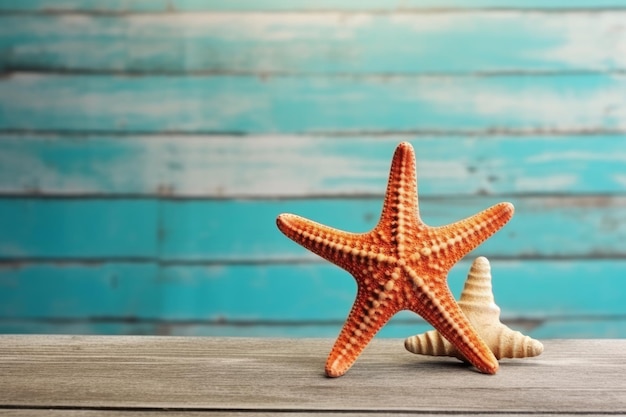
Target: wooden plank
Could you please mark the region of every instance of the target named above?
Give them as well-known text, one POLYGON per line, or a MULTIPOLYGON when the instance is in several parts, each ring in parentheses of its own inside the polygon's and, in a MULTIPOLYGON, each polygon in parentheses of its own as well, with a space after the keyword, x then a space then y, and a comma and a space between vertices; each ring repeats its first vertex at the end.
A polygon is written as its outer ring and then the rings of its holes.
MULTIPOLYGON (((151 263, 105 263, 101 265, 35 263, 12 267, 7 264, 0 268, 0 316, 5 320, 58 320, 58 324, 81 326, 75 320, 93 320, 93 330, 107 321, 125 325, 143 321, 152 331, 168 324, 186 326, 222 325, 227 326, 313 326, 310 331, 294 329, 290 334, 323 336, 315 326, 331 326, 335 335, 349 312, 356 293, 355 283, 348 273, 328 263, 295 265, 265 265, 161 266, 151 263)), ((570 321, 622 320, 626 315, 622 294, 626 291, 626 262, 597 260, 579 261, 506 261, 492 260, 494 293, 505 320, 538 324, 545 320, 570 321), (595 277, 591 286, 589 277, 595 277)), ((472 259, 468 257, 453 268, 448 280, 452 291, 458 299, 472 259)), ((397 315, 397 324, 421 322, 415 314, 407 312, 397 315)), ((563 337, 567 333, 556 330, 551 333, 542 333, 544 337, 563 337)), ((606 337, 611 334, 599 328, 593 337, 606 337)))
POLYGON ((130 258, 139 257, 152 257, 157 253, 159 217, 157 200, 124 200, 120 201, 80 200, 0 199, 0 229, 2 233, 0 240, 0 259, 16 259, 32 257, 76 257, 81 258, 85 256, 100 257, 110 256, 113 252, 130 258))
POLYGON ((297 340, 277 339, 227 339, 195 338, 3 336, 0 340, 0 363, 4 377, 0 381, 0 403, 5 406, 107 408, 167 408, 192 410, 329 411, 425 412, 470 413, 615 413, 626 412, 626 383, 622 376, 626 369, 625 342, 618 340, 592 341, 574 340, 545 342, 546 350, 540 357, 517 361, 504 361, 497 376, 486 376, 473 371, 455 359, 422 357, 404 352, 401 339, 374 340, 347 375, 338 379, 325 378, 322 372, 324 360, 332 343, 330 339, 297 340), (420 395, 407 388, 415 385, 416 375, 428 382, 420 385, 420 395), (385 394, 386 401, 381 402, 381 392, 385 394), (213 378, 207 384, 207 374, 213 378))
MULTIPOLYGON (((45 409, 27 408, 8 409, 0 408, 3 417, 29 417, 34 416, 67 417, 86 417, 95 416, 118 417, 157 417, 155 416, 170 417, 176 416, 185 417, 200 417, 249 416, 251 412, 218 411, 210 410, 198 411, 178 410, 164 409, 148 411, 147 410, 103 409, 90 410, 80 409, 45 409)), ((293 417, 310 416, 321 416, 318 412, 311 413, 307 411, 299 412, 281 412, 281 416, 293 417)), ((342 413, 326 412, 322 415, 330 417, 345 417, 361 416, 361 413, 342 413)), ((263 417, 268 416, 275 416, 276 412, 255 412, 254 415, 263 417)), ((414 415, 413 413, 394 413, 394 416, 407 417, 414 415)))
MULTIPOLYGON (((83 409, 77 410, 61 409, 63 410, 47 409, 20 408, 7 410, 1 408, 3 417, 44 416, 48 416, 55 417, 59 416, 80 417, 100 416, 113 417, 146 417, 165 416, 170 417, 174 416, 187 417, 246 417, 250 415, 250 411, 220 411, 208 410, 200 411, 178 410, 167 409, 151 411, 138 410, 108 409, 87 410, 83 409)), ((363 415, 363 412, 352 412, 286 411, 281 410, 279 415, 290 417, 359 417, 363 415)), ((260 412, 254 411, 255 416, 267 417, 268 416, 272 417, 276 415, 276 411, 260 412)), ((415 416, 415 412, 394 412, 393 417, 410 417, 415 416)), ((368 411, 368 414, 376 416, 381 415, 387 415, 386 411, 380 413, 368 411)), ((489 413, 490 416, 510 416, 510 414, 489 413)), ((447 415, 449 414, 438 413, 438 415, 447 415)))
MULTIPOLYGON (((382 204, 381 198, 360 199, 263 201, 182 201, 163 204, 163 228, 164 240, 161 247, 161 255, 167 259, 216 259, 236 261, 246 259, 268 260, 303 259, 319 259, 277 232, 274 223, 275 216, 282 212, 294 213, 331 226, 354 232, 365 232, 375 227, 382 204)), ((564 197, 519 197, 511 198, 517 209, 513 219, 502 231, 479 247, 475 252, 491 257, 574 257, 621 256, 626 227, 623 218, 626 198, 607 196, 564 197)), ((429 225, 444 225, 463 219, 503 200, 497 197, 471 198, 450 198, 422 200, 420 208, 422 218, 429 225)))
POLYGON ((382 195, 385 188, 391 156, 397 143, 410 140, 416 150, 420 196, 541 193, 594 194, 623 193, 626 182, 626 169, 623 137, 619 135, 587 136, 426 136, 404 135, 328 137, 304 136, 272 136, 140 135, 122 136, 106 135, 8 134, 0 134, 0 193, 28 196, 33 193, 51 195, 114 195, 236 198, 241 197, 263 198, 362 195, 382 195))
POLYGON ((552 0, 548 2, 540 0, 395 0, 391 1, 381 0, 364 0, 357 2, 346 0, 319 0, 315 2, 304 0, 265 0, 261 2, 257 0, 214 0, 210 1, 202 0, 111 0, 102 3, 89 0, 65 0, 61 1, 39 0, 5 0, 0 5, 0 11, 9 12, 41 12, 45 13, 75 11, 97 13, 109 12, 118 13, 139 12, 218 11, 296 11, 339 10, 350 11, 359 10, 382 11, 410 10, 471 9, 491 8, 502 9, 543 9, 548 10, 571 9, 622 9, 626 5, 623 0, 552 0))
MULTIPOLYGON (((172 409, 151 411, 137 410, 59 410, 24 408, 6 410, 1 408, 3 417, 57 416, 82 417, 98 416, 113 417, 153 417, 157 416, 166 417, 171 417, 175 416, 184 417, 224 417, 226 416, 245 417, 250 415, 251 411, 213 411, 215 410, 204 411, 170 410, 172 409)), ((363 415, 363 412, 345 412, 331 412, 315 413, 326 417, 359 417, 363 415)), ((312 412, 306 411, 281 411, 279 415, 289 417, 310 417, 312 412)), ((254 415, 264 417, 277 415, 275 411, 261 412, 254 411, 254 415)), ((393 412, 393 416, 408 417, 415 416, 414 412, 400 413, 393 412)), ((378 415, 385 415, 385 413, 369 413, 367 414, 378 415)), ((491 414, 498 416, 505 416, 510 414, 491 414)))
POLYGON ((89 16, 72 14, 47 15, 0 15, 0 70, 125 72, 152 73, 225 72, 262 74, 283 73, 381 73, 446 73, 562 71, 623 71, 626 67, 626 56, 620 52, 626 46, 626 35, 620 30, 626 11, 613 11, 596 13, 490 12, 460 13, 355 13, 348 15, 343 11, 309 13, 193 13, 111 16, 98 14, 89 16), (598 43, 608 46, 599 50, 598 43))
MULTIPOLYGON (((382 198, 368 198, 303 200, 180 200, 124 199, 0 199, 0 259, 15 261, 33 259, 150 260, 159 259, 171 262, 260 262, 307 261, 320 259, 281 235, 275 225, 275 217, 282 212, 295 213, 331 226, 354 232, 365 232, 375 227, 382 204, 382 198)), ((516 197, 511 199, 517 208, 514 218, 505 228, 474 251, 488 257, 527 258, 576 257, 623 257, 624 253, 622 242, 626 241, 626 223, 624 219, 626 198, 619 196, 563 196, 559 197, 516 197)), ((461 220, 503 200, 497 197, 447 198, 421 199, 421 216, 428 225, 442 225, 461 220)))
MULTIPOLYGON (((171 417, 175 416, 184 417, 246 417, 250 415, 250 411, 219 411, 211 410, 195 411, 183 410, 161 409, 152 411, 132 409, 133 410, 115 409, 99 409, 95 410, 91 409, 87 410, 83 409, 76 410, 60 409, 37 409, 30 408, 8 409, 1 409, 3 417, 44 416, 59 417, 86 417, 95 416, 118 417, 151 417, 162 416, 171 417)), ((281 411, 279 415, 290 417, 318 417, 322 415, 326 417, 359 417, 364 414, 361 412, 336 412, 300 411, 281 411)), ((272 417, 276 415, 276 411, 260 412, 255 411, 253 415, 264 417, 272 417)), ((411 417, 415 415, 413 412, 401 413, 394 412, 393 417, 411 417)), ((506 416, 507 414, 490 413, 490 416, 506 416)), ((385 415, 388 413, 376 413, 368 412, 368 414, 375 415, 385 415)))
POLYGON ((620 75, 588 74, 481 77, 477 76, 457 77, 381 76, 295 77, 200 76, 194 77, 164 76, 127 77, 99 75, 14 74, 0 80, 0 129, 35 130, 149 132, 175 131, 186 132, 367 132, 394 131, 481 132, 505 130, 518 132, 541 131, 559 132, 578 131, 619 130, 626 128, 625 108, 626 78, 620 75))

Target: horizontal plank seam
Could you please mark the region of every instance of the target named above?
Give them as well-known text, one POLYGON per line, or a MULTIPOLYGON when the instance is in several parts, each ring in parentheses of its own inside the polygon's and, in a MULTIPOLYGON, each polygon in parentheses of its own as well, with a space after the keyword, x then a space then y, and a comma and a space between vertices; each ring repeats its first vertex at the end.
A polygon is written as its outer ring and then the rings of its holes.
MULTIPOLYGON (((353 193, 342 192, 330 193, 311 193, 304 195, 280 194, 239 194, 235 193, 224 196, 216 195, 175 194, 176 190, 150 193, 114 193, 68 192, 44 191, 28 188, 21 191, 0 191, 0 200, 30 200, 91 201, 137 200, 141 201, 152 200, 156 202, 165 201, 213 201, 224 202, 228 201, 251 202, 299 201, 328 200, 377 200, 383 201, 384 193, 363 193, 359 192, 353 193)), ((420 202, 448 202, 474 200, 480 200, 485 198, 496 199, 513 199, 517 200, 530 199, 548 199, 552 201, 559 200, 569 207, 577 207, 576 202, 584 202, 586 206, 605 205, 608 201, 626 198, 626 192, 599 193, 542 192, 492 193, 479 191, 471 194, 432 194, 420 196, 420 202), (598 199, 602 203, 595 203, 598 199)))
POLYGON ((168 7, 168 9, 149 11, 107 10, 56 8, 47 8, 31 10, 15 9, 5 9, 0 12, 0 16, 52 16, 65 15, 117 17, 131 16, 170 15, 176 15, 191 14, 200 12, 209 13, 247 14, 251 13, 260 14, 290 14, 294 13, 301 14, 340 13, 347 15, 354 14, 388 15, 407 14, 473 14, 477 12, 486 13, 498 13, 502 12, 548 14, 562 14, 566 13, 577 14, 582 13, 586 14, 595 13, 620 12, 626 10, 626 6, 616 6, 582 7, 557 7, 553 8, 523 7, 429 7, 409 7, 377 8, 347 9, 338 8, 334 9, 325 8, 313 9, 300 9, 296 8, 288 9, 220 9, 212 10, 208 9, 184 10, 168 7))
MULTIPOLYGON (((326 326, 333 327, 342 325, 345 320, 294 320, 290 321, 282 320, 277 321, 267 320, 253 320, 219 319, 214 320, 208 319, 157 319, 149 317, 83 317, 79 318, 67 317, 46 317, 42 318, 22 317, 0 317, 0 323, 26 323, 69 324, 95 323, 148 324, 176 325, 181 326, 202 325, 220 327, 320 327, 326 326)), ((612 317, 608 318, 596 316, 574 317, 560 316, 556 318, 548 317, 537 318, 515 317, 502 320, 508 324, 522 322, 529 325, 538 326, 542 324, 547 320, 564 321, 578 321, 582 320, 595 321, 620 321, 625 319, 626 317, 612 317)), ((415 320, 394 320, 394 324, 427 324, 424 320, 416 318, 415 320)))
POLYGON ((586 128, 582 129, 552 128, 499 128, 471 129, 446 129, 364 130, 357 129, 294 131, 273 131, 195 130, 161 130, 157 131, 141 130, 112 130, 58 129, 54 130, 48 129, 16 129, 12 128, 0 129, 0 135, 54 135, 71 137, 108 136, 153 136, 157 137, 172 136, 193 136, 222 137, 226 136, 245 137, 299 137, 331 137, 335 138, 348 137, 388 137, 403 136, 420 137, 424 136, 431 137, 449 136, 460 137, 511 136, 519 137, 534 136, 560 137, 565 136, 619 136, 626 135, 626 129, 586 128))
POLYGON ((530 69, 508 70, 492 70, 461 72, 456 71, 422 72, 418 71, 406 72, 385 72, 381 73, 373 72, 297 72, 262 70, 258 71, 222 70, 188 70, 182 71, 155 69, 148 70, 120 69, 70 68, 59 66, 36 66, 10 63, 3 63, 0 73, 0 78, 8 78, 20 74, 43 75, 78 76, 109 76, 135 78, 146 76, 177 77, 181 76, 192 77, 227 77, 258 78, 266 79, 273 78, 339 78, 362 79, 378 79, 435 78, 483 78, 496 77, 500 78, 509 77, 553 77, 613 75, 621 76, 626 75, 626 69, 590 70, 586 69, 570 70, 536 70, 530 69))
POLYGON ((613 76, 626 76, 626 69, 594 70, 585 69, 571 70, 534 70, 530 69, 508 70, 492 70, 461 72, 456 71, 430 72, 355 72, 297 72, 261 70, 263 71, 211 70, 169 71, 156 69, 152 70, 114 69, 73 68, 55 66, 48 67, 38 66, 28 66, 9 63, 3 63, 0 72, 0 78, 9 78, 23 74, 35 75, 76 76, 109 76, 125 78, 152 77, 180 77, 199 78, 222 77, 255 78, 266 80, 274 78, 326 78, 373 80, 384 80, 426 78, 497 78, 520 77, 550 77, 613 76))
MULTIPOLYGON (((77 317, 10 317, 0 317, 0 324, 5 323, 13 323, 17 322, 24 323, 69 324, 92 323, 154 324, 188 326, 195 325, 201 325, 221 327, 252 327, 256 326, 273 327, 284 327, 295 326, 299 327, 320 326, 338 326, 343 324, 344 320, 272 320, 263 319, 257 320, 242 320, 221 318, 217 319, 169 319, 146 317, 123 317, 109 316, 77 317)), ((396 320, 395 323, 400 324, 406 324, 427 323, 416 317, 416 320, 396 320)), ((543 320, 535 319, 516 318, 515 320, 540 324, 543 320)))
MULTIPOLYGON (((33 323, 66 324, 95 323, 146 324, 176 325, 183 326, 202 325, 220 327, 254 327, 258 326, 267 327, 304 327, 339 326, 344 323, 345 319, 324 319, 284 320, 260 319, 256 320, 248 319, 231 319, 224 317, 213 319, 172 319, 136 316, 114 316, 48 317, 26 317, 0 316, 0 323, 33 323)), ((516 324, 532 328, 540 326, 547 322, 598 321, 626 321, 626 314, 553 314, 547 313, 540 316, 509 316, 502 319, 505 324, 516 324)), ((403 325, 426 324, 424 320, 416 316, 411 319, 404 319, 398 318, 394 319, 394 323, 403 325)))
POLYGON ((352 130, 297 132, 258 132, 236 131, 213 131, 201 130, 193 131, 171 130, 150 131, 142 130, 88 130, 42 129, 38 130, 24 129, 0 128, 0 141, 14 139, 16 135, 28 139, 29 135, 38 138, 63 138, 74 139, 78 141, 106 137, 133 138, 138 137, 147 139, 177 136, 189 137, 206 136, 207 141, 218 138, 231 137, 260 138, 331 138, 335 139, 360 137, 377 138, 397 138, 401 140, 409 140, 421 137, 451 137, 458 138, 471 137, 487 141, 494 137, 522 137, 530 136, 561 137, 565 136, 581 137, 614 136, 616 140, 623 141, 626 129, 565 129, 521 128, 461 130, 432 130, 428 129, 408 130, 352 130))

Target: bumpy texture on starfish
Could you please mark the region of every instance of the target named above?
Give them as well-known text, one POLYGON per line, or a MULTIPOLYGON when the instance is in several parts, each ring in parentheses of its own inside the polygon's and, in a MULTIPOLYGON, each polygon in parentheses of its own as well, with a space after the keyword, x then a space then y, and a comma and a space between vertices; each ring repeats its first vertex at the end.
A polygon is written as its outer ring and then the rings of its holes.
POLYGON ((421 221, 418 210, 415 155, 410 143, 401 143, 395 151, 380 220, 373 230, 359 234, 334 229, 292 214, 280 214, 277 219, 278 228, 288 237, 308 249, 351 273, 357 281, 357 295, 351 311, 333 347, 326 363, 326 375, 333 377, 341 376, 348 370, 381 327, 399 310, 413 310, 431 324, 447 339, 481 372, 493 374, 498 370, 498 361, 473 328, 450 293, 446 280, 449 269, 464 256, 503 226, 513 216, 513 206, 509 203, 501 203, 471 217, 447 226, 429 227, 421 221))
MULTIPOLYGON (((473 262, 458 304, 479 334, 494 354, 497 359, 506 358, 522 358, 536 356, 543 352, 543 345, 538 341, 511 329, 500 322, 500 309, 495 303, 492 287, 491 267, 486 257, 479 257, 473 262)), ((413 353, 436 356, 453 356, 465 361, 465 359, 456 348, 441 336, 435 329, 422 334, 405 339, 405 348, 413 353)))

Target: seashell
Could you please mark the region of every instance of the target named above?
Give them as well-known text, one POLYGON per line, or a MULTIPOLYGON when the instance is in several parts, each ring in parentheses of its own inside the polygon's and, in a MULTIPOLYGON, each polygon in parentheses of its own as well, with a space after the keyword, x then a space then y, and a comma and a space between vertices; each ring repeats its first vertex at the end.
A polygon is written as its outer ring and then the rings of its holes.
MULTIPOLYGON (((500 309, 496 304, 493 296, 491 270, 489 262, 486 257, 479 257, 472 264, 458 304, 478 333, 497 358, 521 358, 537 356, 543 352, 543 347, 542 343, 508 327, 500 322, 500 309)), ((465 359, 452 344, 445 340, 435 329, 425 333, 407 338, 405 342, 405 348, 412 353, 436 356, 453 356, 465 361, 465 359)))

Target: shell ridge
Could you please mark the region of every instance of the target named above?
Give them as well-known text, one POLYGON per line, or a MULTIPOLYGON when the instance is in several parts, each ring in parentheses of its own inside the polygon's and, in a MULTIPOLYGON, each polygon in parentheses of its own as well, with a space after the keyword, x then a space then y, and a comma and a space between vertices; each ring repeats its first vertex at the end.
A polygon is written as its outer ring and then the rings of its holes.
MULTIPOLYGON (((501 309, 495 302, 493 292, 491 270, 488 259, 484 257, 478 257, 474 262, 471 267, 458 304, 463 312, 497 359, 508 358, 524 358, 540 355, 543 351, 543 344, 537 340, 512 329, 500 322, 501 309)), ((451 343, 444 339, 435 329, 423 334, 410 337, 405 342, 405 347, 412 353, 436 356, 455 356, 462 360, 466 360, 458 352, 451 343)))

